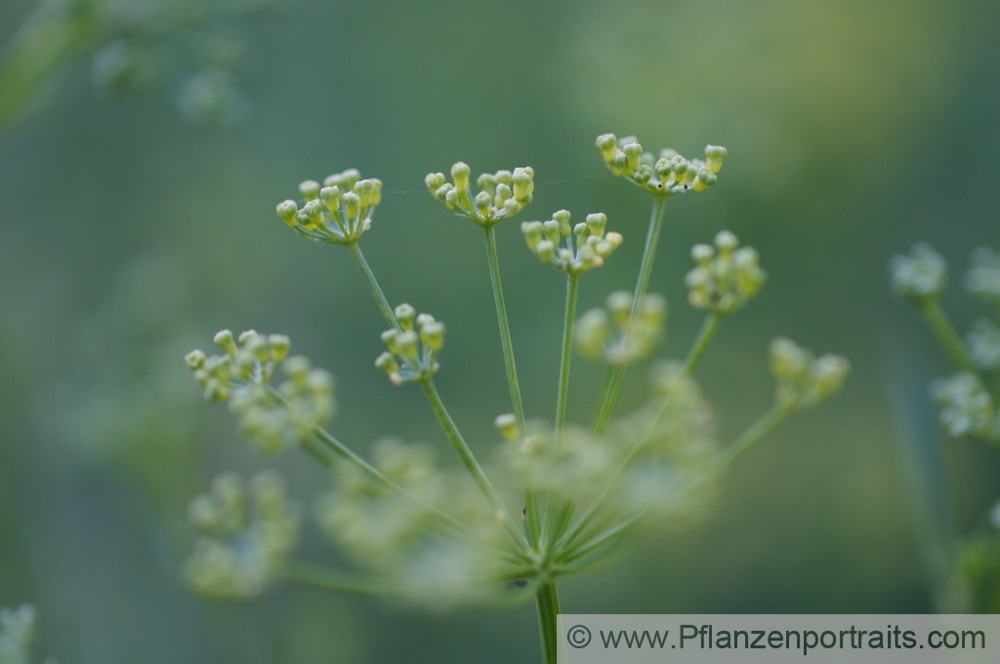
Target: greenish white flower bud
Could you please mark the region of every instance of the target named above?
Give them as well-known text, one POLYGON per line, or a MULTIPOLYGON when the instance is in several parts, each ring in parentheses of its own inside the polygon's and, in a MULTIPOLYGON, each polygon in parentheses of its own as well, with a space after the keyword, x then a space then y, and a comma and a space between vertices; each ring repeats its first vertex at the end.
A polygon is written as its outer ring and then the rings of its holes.
POLYGON ((347 220, 357 220, 360 212, 360 201, 358 195, 352 191, 343 194, 342 198, 346 214, 347 220))
POLYGON ((555 244, 548 240, 542 240, 534 248, 535 253, 543 263, 552 263, 555 257, 556 249, 555 244))
POLYGON ((445 333, 445 327, 443 323, 437 321, 433 321, 420 327, 420 339, 424 346, 428 347, 435 353, 440 351, 443 346, 445 333))
POLYGON ((625 156, 625 164, 626 172, 630 174, 634 172, 639 166, 639 162, 642 151, 642 147, 637 143, 628 143, 622 149, 622 151, 625 156))
POLYGON ((531 174, 525 168, 516 168, 512 176, 512 189, 513 197, 519 201, 526 201, 530 199, 533 191, 533 179, 531 174))
POLYGON ((589 229, 591 234, 600 237, 604 235, 607 218, 606 214, 602 213, 593 213, 586 216, 586 224, 589 229))
POLYGON ((271 359, 275 362, 281 362, 286 358, 290 348, 291 343, 288 336, 279 334, 272 334, 267 337, 267 341, 270 348, 270 353, 271 359))
POLYGON ((289 227, 294 228, 298 225, 297 215, 298 213, 298 208, 295 202, 291 200, 285 200, 277 205, 276 210, 278 215, 289 227))
POLYGON ((543 222, 535 221, 530 222, 522 222, 521 227, 522 234, 524 235, 526 243, 530 250, 534 250, 542 239, 543 229, 543 222))
POLYGON ((508 441, 514 441, 520 438, 520 431, 517 419, 513 413, 506 413, 497 416, 494 422, 495 426, 502 437, 508 441))
POLYGON ((235 356, 238 350, 231 331, 227 329, 223 329, 214 336, 213 342, 225 351, 228 356, 235 356))
POLYGON ((926 244, 913 245, 910 255, 894 256, 890 262, 891 283, 893 288, 900 296, 917 303, 939 296, 944 290, 947 279, 947 266, 943 257, 926 244))
POLYGON ((319 196, 321 188, 319 183, 313 180, 308 180, 300 183, 299 188, 301 194, 306 202, 316 200, 319 196))
POLYGON ((459 192, 464 193, 468 191, 470 174, 470 167, 463 162, 457 162, 452 166, 451 171, 452 179, 455 187, 459 192))
POLYGON ((395 344, 398 349, 398 353, 412 362, 417 361, 417 345, 419 339, 417 333, 411 330, 407 330, 397 334, 395 338, 395 344))
POLYGON ((335 213, 339 212, 341 202, 340 195, 341 193, 339 188, 335 186, 323 187, 320 192, 320 196, 328 211, 335 213))
POLYGON ((725 147, 711 145, 707 145, 705 149, 706 163, 708 170, 713 174, 718 174, 721 170, 727 151, 725 147))
POLYGON ((411 305, 404 303, 397 306, 394 311, 394 315, 404 330, 408 330, 412 329, 414 320, 416 316, 416 311, 411 305))
POLYGON ((206 358, 205 354, 202 350, 195 349, 185 355, 185 361, 190 369, 195 370, 199 369, 204 365, 206 358))
POLYGON ((614 160, 617 149, 617 140, 614 134, 609 133, 598 136, 596 140, 596 144, 606 162, 610 162, 614 160))
POLYGON ((429 173, 425 178, 425 183, 429 190, 436 195, 437 190, 446 183, 446 179, 443 173, 438 172, 436 173, 429 173))

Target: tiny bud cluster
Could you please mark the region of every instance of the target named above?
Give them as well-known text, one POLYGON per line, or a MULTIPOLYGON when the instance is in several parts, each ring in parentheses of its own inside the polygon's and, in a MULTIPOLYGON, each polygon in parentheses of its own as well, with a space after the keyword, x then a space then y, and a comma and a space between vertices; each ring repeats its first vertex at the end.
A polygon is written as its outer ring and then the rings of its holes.
POLYGON ((704 244, 694 245, 691 254, 697 266, 688 273, 685 280, 689 291, 689 302, 694 308, 707 309, 719 315, 728 315, 741 307, 759 292, 766 280, 766 273, 758 266, 758 253, 751 247, 739 247, 737 237, 729 231, 721 231, 715 236, 714 247, 704 244))
POLYGON ((636 307, 632 294, 626 291, 616 291, 609 296, 604 309, 599 308, 588 311, 577 321, 575 340, 578 351, 587 358, 602 361, 612 366, 625 366, 649 355, 662 336, 667 313, 667 301, 657 294, 648 294, 642 297, 636 307))
POLYGON ((287 498, 283 480, 274 472, 263 472, 254 477, 248 486, 240 477, 232 473, 221 474, 213 480, 211 492, 194 498, 189 508, 189 518, 202 533, 186 566, 187 579, 194 589, 206 595, 225 597, 253 597, 262 592, 293 549, 298 539, 302 513, 300 506, 287 498))
POLYGON ((929 246, 923 243, 914 245, 909 255, 896 255, 890 261, 891 284, 896 293, 907 300, 917 303, 939 296, 944 291, 947 281, 947 266, 944 258, 929 246))
POLYGON ((817 358, 813 354, 786 338, 777 338, 770 345, 770 369, 777 381, 776 399, 779 407, 787 413, 793 413, 813 406, 837 392, 841 387, 849 371, 849 363, 843 357, 831 354, 826 354, 817 358))
POLYGON ((257 449, 267 454, 275 454, 291 447, 312 434, 315 428, 330 419, 335 411, 333 376, 321 369, 313 369, 304 357, 287 357, 291 341, 284 335, 263 335, 251 330, 244 332, 236 340, 230 330, 222 330, 214 338, 224 353, 210 356, 199 350, 191 351, 185 359, 203 388, 206 398, 227 402, 237 417, 241 428, 257 449), (271 384, 272 374, 279 363, 287 379, 274 388, 271 384))
POLYGON ((521 229, 528 247, 543 263, 549 264, 562 271, 572 274, 580 274, 603 265, 605 260, 623 243, 622 235, 615 232, 605 232, 607 217, 602 213, 588 214, 585 222, 570 226, 571 214, 565 210, 558 210, 549 221, 522 222, 521 229), (562 247, 559 243, 565 239, 562 247))
POLYGON ((939 409, 939 419, 951 435, 957 437, 974 437, 990 441, 1000 441, 1000 417, 992 398, 978 377, 970 373, 962 373, 951 377, 936 380, 931 383, 930 391, 939 409))
POLYGON ((456 162, 451 169, 452 181, 448 183, 443 173, 429 173, 425 178, 425 183, 432 195, 450 209, 482 226, 489 226, 514 216, 531 202, 534 188, 534 170, 530 167, 517 167, 513 171, 501 170, 493 174, 485 173, 478 176, 476 183, 479 190, 474 196, 470 189, 470 167, 463 162, 456 162))
POLYGON ((440 368, 436 358, 443 346, 446 326, 429 314, 423 313, 418 315, 412 306, 404 303, 396 307, 394 314, 399 324, 399 328, 392 328, 382 333, 381 338, 387 349, 375 361, 376 367, 385 373, 394 386, 406 382, 423 380, 433 375, 440 368))
POLYGON ((972 254, 972 265, 965 277, 965 286, 970 293, 995 306, 1000 306, 1000 252, 996 252, 986 247, 981 247, 972 254))
POLYGON ((341 173, 328 176, 322 184, 311 180, 302 182, 299 186, 304 202, 301 208, 294 200, 285 200, 276 206, 277 215, 289 226, 304 236, 317 241, 346 245, 356 243, 370 228, 372 223, 371 216, 381 201, 382 183, 379 179, 362 179, 357 169, 348 169, 341 173))
POLYGON ((672 149, 662 149, 657 157, 649 152, 645 152, 634 136, 619 139, 613 134, 605 134, 597 137, 596 144, 608 168, 614 175, 628 178, 637 185, 655 194, 667 195, 692 191, 700 192, 715 184, 727 152, 724 147, 709 145, 705 147, 705 159, 686 159, 672 149))
POLYGON ((974 321, 966 338, 966 342, 970 355, 977 366, 986 371, 1000 370, 1000 327, 989 319, 981 318, 974 321))

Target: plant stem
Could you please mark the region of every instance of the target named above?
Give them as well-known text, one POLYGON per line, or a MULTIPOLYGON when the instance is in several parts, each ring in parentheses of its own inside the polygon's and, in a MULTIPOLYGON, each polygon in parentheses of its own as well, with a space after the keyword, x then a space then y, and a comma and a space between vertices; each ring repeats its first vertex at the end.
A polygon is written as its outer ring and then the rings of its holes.
POLYGON ((688 376, 692 374, 695 368, 700 361, 721 323, 723 318, 714 312, 709 314, 705 320, 697 338, 689 352, 685 363, 684 374, 688 376))
POLYGON ((538 615, 543 654, 544 658, 544 664, 557 664, 557 642, 558 634, 557 617, 560 612, 560 606, 557 588, 554 580, 548 580, 541 585, 536 594, 536 607, 538 615))
POLYGON ((491 224, 484 227, 491 281, 497 313, 508 384, 515 416, 522 436, 525 430, 525 417, 516 366, 509 324, 502 287, 499 266, 499 262, 493 225, 491 224))
MULTIPOLYGON (((655 196, 644 249, 634 293, 630 319, 634 317, 642 299, 646 294, 651 276, 668 197, 664 195, 655 196)), ((628 366, 625 364, 612 370, 593 427, 593 434, 598 438, 603 437, 614 411, 628 366)))
POLYGON ((578 297, 579 273, 569 273, 567 283, 566 309, 565 313, 559 383, 558 387, 555 429, 555 437, 558 445, 564 424, 568 395, 576 305, 578 297))
POLYGON ((400 326, 386 297, 369 265, 368 264, 357 242, 354 242, 347 245, 356 264, 363 276, 378 306, 380 311, 388 324, 395 329, 400 330, 400 326))
POLYGON ((480 489, 511 531, 520 542, 526 542, 523 531, 516 526, 516 522, 503 502, 447 411, 431 378, 427 377, 419 381, 424 391, 429 403, 445 434, 454 449, 480 489))
POLYGON ((937 297, 925 299, 921 304, 920 309, 938 342, 950 360, 958 369, 976 374, 978 371, 976 365, 968 354, 959 335, 943 310, 937 297))

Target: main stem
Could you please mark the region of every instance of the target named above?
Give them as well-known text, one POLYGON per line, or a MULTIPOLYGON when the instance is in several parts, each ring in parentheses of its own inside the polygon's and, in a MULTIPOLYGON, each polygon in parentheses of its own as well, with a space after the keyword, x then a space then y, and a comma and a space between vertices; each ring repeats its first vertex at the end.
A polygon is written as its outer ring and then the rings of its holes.
MULTIPOLYGON (((633 295, 633 303, 630 318, 634 317, 642 299, 646 294, 651 276, 656 252, 663 223, 667 195, 657 195, 654 199, 646 240, 636 285, 633 295)), ((609 378, 593 428, 594 435, 599 438, 604 435, 616 405, 627 369, 627 364, 614 368, 609 378)))
POLYGON ((513 350, 513 346, 502 287, 494 229, 492 224, 484 227, 491 281, 497 313, 508 384, 515 416, 522 436, 525 430, 525 417, 513 350))
POLYGON ((557 664, 557 640, 558 636, 557 617, 560 612, 560 606, 557 588, 554 580, 548 580, 541 585, 536 594, 536 607, 539 620, 540 631, 544 660, 544 664, 557 664))
POLYGON ((557 403, 555 427, 555 436, 557 441, 560 439, 565 420, 565 416, 567 404, 576 306, 578 297, 579 273, 570 273, 568 277, 566 303, 559 382, 557 396, 557 403))

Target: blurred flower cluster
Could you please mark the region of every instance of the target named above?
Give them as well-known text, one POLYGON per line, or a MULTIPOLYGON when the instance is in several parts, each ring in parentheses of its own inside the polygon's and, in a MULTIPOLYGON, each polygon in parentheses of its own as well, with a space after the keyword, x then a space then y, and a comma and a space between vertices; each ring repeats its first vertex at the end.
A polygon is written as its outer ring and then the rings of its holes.
POLYGON ((958 373, 933 381, 930 388, 931 394, 938 407, 941 422, 950 435, 961 438, 968 437, 1000 444, 1000 254, 986 247, 975 250, 963 282, 966 292, 988 308, 989 315, 976 318, 971 324, 968 332, 963 339, 943 309, 942 300, 948 281, 947 261, 927 244, 916 244, 909 254, 894 256, 890 262, 891 285, 898 294, 916 306, 924 317, 929 328, 958 373))

